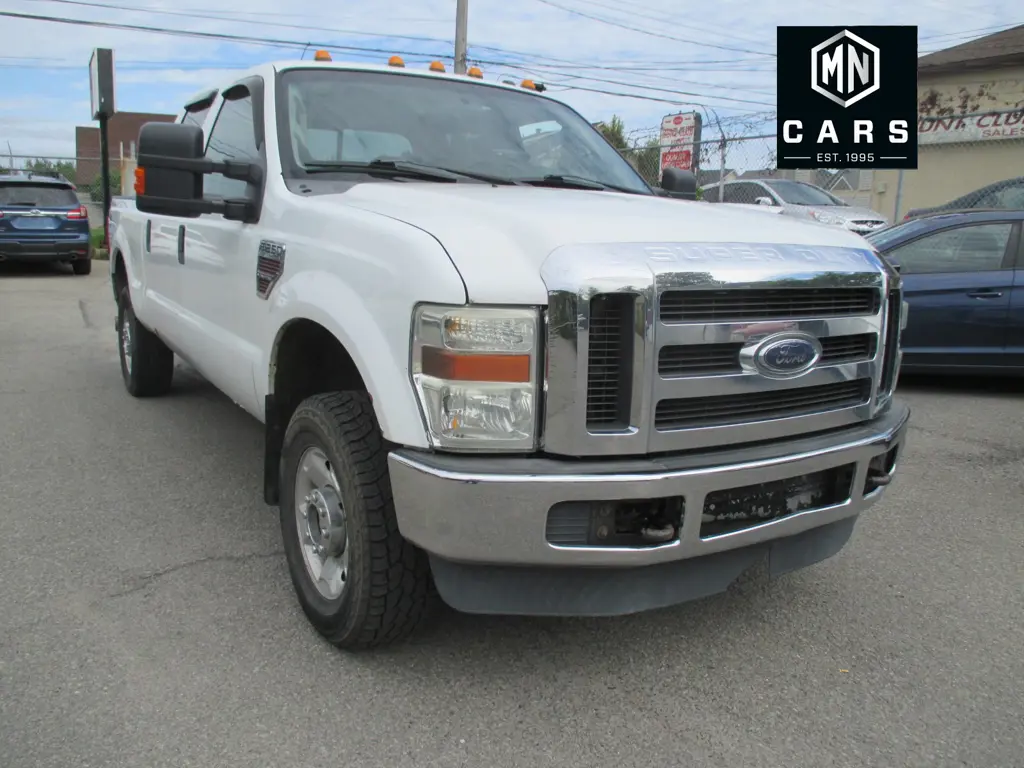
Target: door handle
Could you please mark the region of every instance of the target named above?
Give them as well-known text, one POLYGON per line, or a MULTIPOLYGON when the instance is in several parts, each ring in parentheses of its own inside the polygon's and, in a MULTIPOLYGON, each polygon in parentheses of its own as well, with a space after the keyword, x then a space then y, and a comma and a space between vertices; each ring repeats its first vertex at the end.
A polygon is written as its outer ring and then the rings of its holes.
POLYGON ((179 225, 177 243, 177 255, 179 264, 184 264, 185 256, 185 225, 179 225))
POLYGON ((968 291, 966 295, 971 298, 984 299, 991 299, 1003 297, 1003 292, 990 289, 979 289, 977 290, 968 291))

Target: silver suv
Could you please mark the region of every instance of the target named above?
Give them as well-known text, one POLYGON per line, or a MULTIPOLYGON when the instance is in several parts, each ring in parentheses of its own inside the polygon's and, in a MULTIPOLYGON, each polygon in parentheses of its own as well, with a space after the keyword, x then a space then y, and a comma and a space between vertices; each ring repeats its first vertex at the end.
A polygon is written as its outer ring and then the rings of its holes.
POLYGON ((867 208, 855 207, 817 186, 805 182, 783 179, 745 179, 725 182, 721 200, 720 193, 721 183, 710 184, 702 188, 704 201, 745 205, 761 205, 779 209, 773 212, 810 219, 823 224, 840 226, 862 235, 880 229, 889 223, 885 216, 867 208))

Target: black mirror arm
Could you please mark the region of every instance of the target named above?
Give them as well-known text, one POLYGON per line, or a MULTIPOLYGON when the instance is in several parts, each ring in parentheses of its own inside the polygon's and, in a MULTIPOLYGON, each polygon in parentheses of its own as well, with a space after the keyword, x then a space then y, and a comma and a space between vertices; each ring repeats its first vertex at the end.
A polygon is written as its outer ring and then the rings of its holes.
POLYGON ((174 210, 174 215, 180 216, 191 217, 207 214, 222 214, 226 220, 234 220, 247 222, 252 220, 253 206, 251 201, 243 199, 235 199, 213 200, 207 199, 191 200, 146 196, 145 210, 174 210))
POLYGON ((220 162, 209 160, 205 158, 185 158, 146 154, 140 154, 137 159, 137 166, 144 169, 148 167, 191 172, 205 174, 219 173, 230 179, 241 180, 251 184, 258 185, 262 182, 262 169, 258 164, 235 161, 226 161, 220 162))

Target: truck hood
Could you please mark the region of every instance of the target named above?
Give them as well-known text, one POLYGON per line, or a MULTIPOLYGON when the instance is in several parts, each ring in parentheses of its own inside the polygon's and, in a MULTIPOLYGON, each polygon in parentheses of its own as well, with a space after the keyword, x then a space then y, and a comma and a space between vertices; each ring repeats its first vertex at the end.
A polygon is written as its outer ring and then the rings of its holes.
POLYGON ((780 216, 771 216, 704 203, 604 191, 574 190, 461 183, 457 184, 415 183, 368 183, 351 186, 343 194, 325 195, 342 205, 353 206, 408 223, 433 235, 448 253, 463 279, 470 302, 547 304, 547 292, 540 275, 540 267, 551 252, 565 245, 624 243, 707 243, 780 244, 848 247, 862 250, 869 247, 861 237, 837 227, 815 227, 780 216))

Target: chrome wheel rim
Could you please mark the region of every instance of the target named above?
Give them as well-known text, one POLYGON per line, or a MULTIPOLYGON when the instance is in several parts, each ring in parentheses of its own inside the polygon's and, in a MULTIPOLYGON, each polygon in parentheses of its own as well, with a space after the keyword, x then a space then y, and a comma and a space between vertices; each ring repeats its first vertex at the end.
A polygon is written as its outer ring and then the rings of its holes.
POLYGON ((130 373, 132 360, 132 340, 130 324, 128 320, 127 316, 122 316, 121 328, 120 332, 121 350, 125 363, 126 368, 130 373))
POLYGON ((307 573, 319 594, 327 600, 335 600, 341 597, 347 585, 349 573, 349 555, 346 513, 341 499, 338 480, 331 463, 322 449, 310 446, 302 454, 296 471, 294 495, 295 518, 299 544, 307 573))

